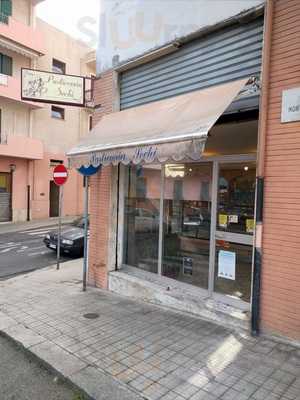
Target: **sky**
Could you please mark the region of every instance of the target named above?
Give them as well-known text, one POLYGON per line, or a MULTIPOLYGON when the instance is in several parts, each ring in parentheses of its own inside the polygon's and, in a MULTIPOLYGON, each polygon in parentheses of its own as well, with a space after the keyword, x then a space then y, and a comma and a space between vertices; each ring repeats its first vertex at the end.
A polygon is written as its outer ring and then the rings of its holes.
POLYGON ((37 6, 37 16, 49 23, 78 39, 82 40, 89 45, 95 48, 97 43, 98 22, 100 11, 100 0, 86 0, 82 1, 76 0, 46 0, 37 6))

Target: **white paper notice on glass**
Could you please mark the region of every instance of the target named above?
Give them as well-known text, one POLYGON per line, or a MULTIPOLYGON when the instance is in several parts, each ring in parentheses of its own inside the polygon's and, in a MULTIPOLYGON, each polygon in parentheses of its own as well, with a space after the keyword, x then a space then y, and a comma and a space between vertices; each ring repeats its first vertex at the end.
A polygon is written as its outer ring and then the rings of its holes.
POLYGON ((235 280, 236 264, 236 253, 222 250, 219 251, 218 262, 218 277, 224 278, 226 279, 235 280))

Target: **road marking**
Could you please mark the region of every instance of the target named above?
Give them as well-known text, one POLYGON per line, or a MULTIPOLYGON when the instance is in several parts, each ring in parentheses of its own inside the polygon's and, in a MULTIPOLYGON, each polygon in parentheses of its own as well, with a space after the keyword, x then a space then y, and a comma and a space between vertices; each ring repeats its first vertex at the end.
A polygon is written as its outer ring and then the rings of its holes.
POLYGON ((2 243, 0 244, 0 248, 9 247, 14 247, 18 245, 20 245, 20 243, 18 242, 10 242, 6 243, 2 243))
POLYGON ((31 229, 19 232, 17 233, 26 234, 37 232, 43 232, 48 231, 46 232, 57 229, 57 226, 53 226, 55 227, 50 227, 46 228, 48 227, 43 228, 31 229))
POLYGON ((0 253, 6 253, 12 250, 14 248, 11 247, 0 251, 0 253))
POLYGON ((45 251, 41 252, 29 253, 28 256, 31 257, 40 255, 44 255, 48 253, 47 251, 45 251))
POLYGON ((30 248, 27 246, 22 246, 20 250, 17 251, 17 253, 19 253, 23 252, 28 249, 30 248))
POLYGON ((44 231, 40 232, 28 233, 29 236, 38 236, 42 237, 50 231, 44 231))
POLYGON ((26 251, 30 251, 34 250, 45 249, 45 246, 33 247, 23 246, 19 251, 18 249, 17 253, 24 253, 26 251))

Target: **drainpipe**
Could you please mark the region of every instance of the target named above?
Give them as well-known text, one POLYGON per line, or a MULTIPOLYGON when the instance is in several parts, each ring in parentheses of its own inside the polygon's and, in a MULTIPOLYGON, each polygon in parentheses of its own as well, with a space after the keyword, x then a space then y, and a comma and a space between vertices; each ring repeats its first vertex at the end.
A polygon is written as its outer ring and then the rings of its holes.
POLYGON ((256 225, 255 238, 254 261, 253 276, 251 322, 251 332, 253 336, 258 336, 260 332, 260 303, 261 281, 262 259, 263 215, 264 191, 265 159, 266 136, 267 128, 268 104, 269 81, 270 65, 271 41, 273 20, 274 2, 273 0, 267 0, 265 11, 264 34, 262 70, 262 86, 260 104, 260 111, 258 135, 257 177, 256 204, 256 225))

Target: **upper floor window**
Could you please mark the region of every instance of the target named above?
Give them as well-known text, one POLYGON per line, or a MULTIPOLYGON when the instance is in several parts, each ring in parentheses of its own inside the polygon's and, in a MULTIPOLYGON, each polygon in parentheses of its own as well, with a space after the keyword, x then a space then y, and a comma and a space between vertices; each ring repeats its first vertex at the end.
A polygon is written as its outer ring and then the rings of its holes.
POLYGON ((0 22, 4 23, 8 23, 8 17, 12 15, 12 0, 0 0, 0 22))
POLYGON ((8 56, 1 53, 0 54, 0 73, 6 75, 12 76, 13 68, 13 62, 12 58, 8 56))
POLYGON ((64 108, 53 106, 51 108, 51 114, 52 118, 54 118, 64 120, 65 118, 65 112, 64 108))
POLYGON ((63 74, 67 73, 66 72, 66 64, 58 60, 54 59, 53 58, 52 67, 52 72, 63 74))

